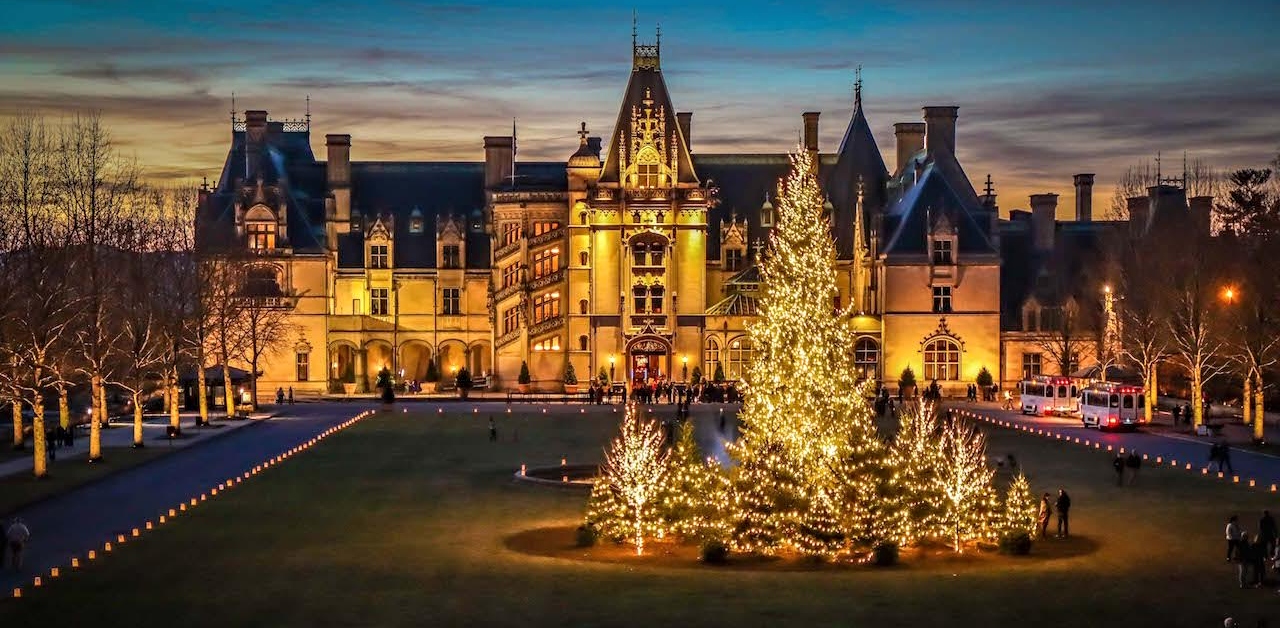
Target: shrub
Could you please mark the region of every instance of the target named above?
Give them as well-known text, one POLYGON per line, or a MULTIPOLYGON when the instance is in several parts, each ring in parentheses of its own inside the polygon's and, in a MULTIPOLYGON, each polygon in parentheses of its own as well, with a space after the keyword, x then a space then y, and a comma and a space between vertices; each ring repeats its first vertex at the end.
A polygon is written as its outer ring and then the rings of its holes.
POLYGON ((916 386, 916 379, 913 370, 908 366, 901 372, 898 384, 900 389, 910 388, 916 386))
POLYGON ((440 371, 438 366, 433 357, 429 362, 424 381, 433 383, 435 382, 439 382, 440 378, 440 371))
POLYGON ((393 381, 391 371, 385 367, 378 372, 375 387, 381 389, 390 389, 393 385, 393 381))
POLYGON ((1031 548, 1032 542, 1031 536, 1025 532, 1011 532, 1001 536, 999 543, 999 552, 1012 555, 1025 555, 1029 554, 1031 548))
POLYGON ((610 382, 608 375, 605 369, 601 367, 597 375, 597 382, 602 386, 607 386, 610 382))
POLYGON ((570 385, 577 385, 578 381, 573 363, 568 361, 566 368, 564 379, 564 383, 570 385))
POLYGON ((462 368, 457 372, 456 379, 456 384, 458 389, 463 390, 468 390, 472 388, 473 382, 468 369, 462 368))
POLYGON ((873 549, 872 556, 872 563, 877 566, 885 567, 894 565, 898 562, 899 554, 899 548, 896 543, 889 541, 879 542, 873 549))
POLYGON ((725 375, 722 364, 717 363, 713 378, 717 382, 721 382, 725 380, 725 375))
POLYGON ((986 367, 982 367, 976 378, 975 383, 980 387, 987 388, 993 385, 994 383, 993 377, 986 367))
POLYGON ((599 535, 594 525, 587 523, 577 527, 575 538, 576 546, 582 548, 595 546, 599 535))
POLYGON ((702 543, 700 547, 700 560, 705 563, 710 564, 724 564, 727 559, 729 551, 727 546, 724 542, 717 540, 710 540, 702 543))
POLYGON ((522 361, 520 372, 518 378, 518 383, 527 385, 531 382, 531 378, 527 362, 522 361))
POLYGON ((695 366, 692 372, 689 384, 694 385, 698 384, 704 376, 699 366, 695 366))

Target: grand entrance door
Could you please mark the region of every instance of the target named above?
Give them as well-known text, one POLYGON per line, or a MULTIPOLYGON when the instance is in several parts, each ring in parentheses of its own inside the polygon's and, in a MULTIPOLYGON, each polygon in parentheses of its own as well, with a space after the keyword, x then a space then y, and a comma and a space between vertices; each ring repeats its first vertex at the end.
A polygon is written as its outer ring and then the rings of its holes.
POLYGON ((628 350, 629 375, 633 384, 646 384, 658 379, 670 379, 670 345, 663 339, 657 337, 647 338, 642 337, 630 342, 628 350))

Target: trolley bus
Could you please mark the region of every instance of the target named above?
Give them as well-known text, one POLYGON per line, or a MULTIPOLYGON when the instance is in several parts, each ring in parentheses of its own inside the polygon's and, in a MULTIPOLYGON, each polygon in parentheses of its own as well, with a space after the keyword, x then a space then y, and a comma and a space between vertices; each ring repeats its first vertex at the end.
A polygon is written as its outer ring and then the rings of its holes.
POLYGON ((1080 410, 1083 426, 1088 427, 1095 427, 1100 430, 1111 429, 1135 429, 1145 422, 1145 407, 1144 391, 1140 386, 1112 383, 1094 383, 1085 388, 1080 394, 1080 410))
POLYGON ((1021 413, 1034 415, 1073 414, 1079 410, 1078 388, 1075 380, 1066 376, 1050 376, 1038 375, 1019 382, 1021 413))

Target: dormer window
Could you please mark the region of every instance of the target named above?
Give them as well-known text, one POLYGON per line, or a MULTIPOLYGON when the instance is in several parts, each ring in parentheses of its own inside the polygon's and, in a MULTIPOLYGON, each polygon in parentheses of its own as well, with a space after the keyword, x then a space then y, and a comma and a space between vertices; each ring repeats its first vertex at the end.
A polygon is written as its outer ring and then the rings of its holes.
POLYGON ((414 234, 421 234, 424 230, 424 220, 421 211, 415 207, 410 214, 409 223, 409 233, 414 234))
POLYGON ((725 250, 725 259, 724 268, 728 271, 738 271, 742 269, 743 265, 744 250, 737 248, 733 248, 725 250))
POLYGON ((246 227, 249 248, 258 251, 267 251, 274 250, 276 246, 276 226, 274 222, 249 222, 246 227))
POLYGON ((375 244, 370 246, 370 268, 383 269, 389 268, 389 247, 385 244, 375 244))
POLYGON ((456 245, 444 245, 442 248, 442 261, 441 268, 455 269, 461 267, 461 259, 460 246, 456 245))
POLYGON ((954 259, 953 252, 954 242, 951 238, 943 236, 934 238, 932 248, 932 263, 936 265, 949 265, 954 264, 954 259))

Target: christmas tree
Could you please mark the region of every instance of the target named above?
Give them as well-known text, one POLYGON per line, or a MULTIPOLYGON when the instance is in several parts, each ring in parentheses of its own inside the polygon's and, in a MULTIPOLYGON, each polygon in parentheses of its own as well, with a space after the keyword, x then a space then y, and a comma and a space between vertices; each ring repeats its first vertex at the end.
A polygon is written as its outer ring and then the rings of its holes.
POLYGON ((942 429, 937 416, 935 403, 927 403, 922 406, 906 406, 899 414, 899 427, 891 445, 890 455, 893 483, 897 488, 900 508, 896 514, 894 531, 898 544, 909 545, 945 533, 941 528, 940 511, 944 498, 940 471, 945 462, 941 437, 942 429))
POLYGON ((668 452, 663 448, 662 428, 657 422, 640 418, 634 411, 634 405, 628 405, 619 435, 610 446, 588 502, 587 523, 593 525, 606 538, 627 538, 636 546, 637 555, 643 554, 645 537, 662 533, 657 503, 667 465, 668 452))
POLYGON ((1038 503, 1025 476, 1019 473, 1010 484, 1006 497, 1004 507, 1003 527, 1006 534, 1026 534, 1030 536, 1034 535, 1036 528, 1036 521, 1038 513, 1038 503))
POLYGON ((985 437, 966 422, 956 420, 944 426, 941 437, 943 460, 938 472, 943 494, 941 521, 951 537, 954 550, 961 553, 964 542, 993 537, 992 519, 997 511, 995 493, 992 483, 994 472, 987 463, 985 437))
POLYGON ((677 535, 687 541, 724 541, 728 533, 724 507, 727 496, 727 477, 719 464, 708 458, 704 458, 696 443, 692 422, 686 422, 680 427, 676 442, 671 451, 660 497, 660 516, 666 531, 677 535))

